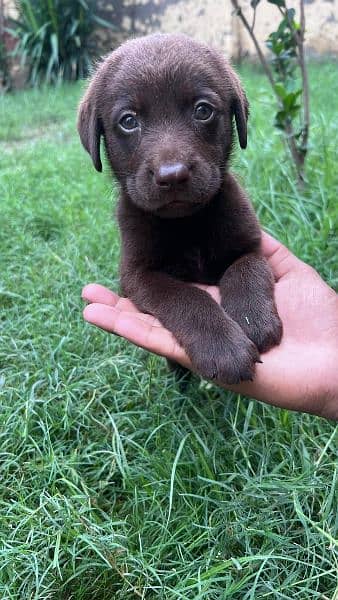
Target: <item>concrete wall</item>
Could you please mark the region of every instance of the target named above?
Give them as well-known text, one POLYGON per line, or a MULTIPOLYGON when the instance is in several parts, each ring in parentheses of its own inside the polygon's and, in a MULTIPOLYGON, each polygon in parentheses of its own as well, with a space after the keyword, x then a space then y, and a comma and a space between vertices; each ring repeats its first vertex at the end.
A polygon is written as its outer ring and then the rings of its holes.
MULTIPOLYGON (((250 38, 233 12, 231 0, 97 0, 97 10, 103 17, 114 21, 124 37, 148 33, 155 31, 170 32, 180 31, 223 48, 226 54, 236 58, 239 54, 255 56, 255 52, 250 38)), ((328 53, 338 55, 338 0, 305 0, 305 8, 307 29, 306 40, 307 48, 310 53, 321 54, 328 53)), ((262 43, 280 19, 278 8, 262 0, 257 10, 255 33, 262 43)), ((122 34, 112 34, 106 30, 100 33, 102 49, 108 49, 116 44, 122 34)), ((245 13, 251 22, 252 11, 249 0, 242 0, 242 4, 245 8, 245 13)), ((6 12, 14 12, 14 0, 2 0, 6 12)), ((288 0, 288 6, 297 8, 299 3, 292 0, 288 0)))
MULTIPOLYGON (((129 0, 114 2, 107 0, 97 0, 104 16, 109 18, 115 13, 118 26, 127 34, 143 34, 155 31, 170 32, 180 31, 223 48, 227 55, 235 57, 239 55, 255 55, 255 50, 250 38, 237 17, 233 13, 233 9, 230 0, 129 0)), ((309 53, 316 54, 338 54, 338 0, 305 0, 305 9, 307 29, 306 42, 309 53)), ((271 5, 266 0, 262 0, 257 10, 255 32, 260 42, 264 42, 271 30, 280 20, 280 14, 276 6, 271 5)), ((252 11, 249 0, 241 0, 244 11, 250 23, 252 16, 252 11)), ((298 9, 299 1, 288 0, 288 6, 298 9)))

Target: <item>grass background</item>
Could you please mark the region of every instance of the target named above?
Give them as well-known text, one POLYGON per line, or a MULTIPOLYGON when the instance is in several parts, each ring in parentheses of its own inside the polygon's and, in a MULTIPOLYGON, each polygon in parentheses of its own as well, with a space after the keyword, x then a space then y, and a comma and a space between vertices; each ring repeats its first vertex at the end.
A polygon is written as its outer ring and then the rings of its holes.
MULTIPOLYGON (((1 247, 0 298, 1 315, 0 378, 0 596, 2 600, 44 599, 67 600, 158 599, 231 600, 270 599, 337 599, 337 477, 336 428, 321 418, 287 412, 239 397, 193 379, 185 393, 181 393, 163 361, 83 323, 80 291, 85 282, 96 281, 116 288, 119 241, 112 209, 117 193, 106 168, 103 176, 96 173, 80 144, 75 131, 76 108, 83 84, 39 91, 28 91, 0 98, 0 183, 1 247)), ((316 268, 337 289, 338 172, 337 167, 338 122, 336 100, 338 93, 337 62, 310 67, 312 120, 307 190, 301 194, 295 189, 277 132, 273 130, 270 98, 263 75, 249 66, 241 72, 252 105, 248 151, 236 155, 233 164, 254 202, 263 226, 316 268)))

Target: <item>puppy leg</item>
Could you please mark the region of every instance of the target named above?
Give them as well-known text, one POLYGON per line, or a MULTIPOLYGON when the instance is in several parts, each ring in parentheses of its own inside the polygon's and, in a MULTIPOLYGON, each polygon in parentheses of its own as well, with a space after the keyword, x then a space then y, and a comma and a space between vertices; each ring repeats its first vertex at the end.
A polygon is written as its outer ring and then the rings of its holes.
POLYGON ((272 273, 265 258, 255 253, 249 253, 234 262, 226 271, 220 281, 221 304, 229 316, 238 323, 249 338, 253 341, 260 352, 264 352, 279 344, 282 336, 282 324, 277 311, 274 299, 274 281, 272 273))
POLYGON ((194 370, 204 377, 226 383, 238 383, 252 378, 255 370, 255 363, 259 358, 258 350, 241 329, 206 292, 163 273, 154 271, 138 271, 133 270, 122 275, 122 282, 123 288, 139 309, 155 316, 174 336, 187 353, 192 363, 194 370))

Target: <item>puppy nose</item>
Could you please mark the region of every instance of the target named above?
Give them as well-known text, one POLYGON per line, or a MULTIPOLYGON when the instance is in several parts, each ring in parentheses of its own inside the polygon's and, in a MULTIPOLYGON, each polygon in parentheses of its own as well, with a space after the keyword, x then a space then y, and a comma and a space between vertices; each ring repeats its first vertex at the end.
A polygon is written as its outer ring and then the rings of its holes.
POLYGON ((166 164, 162 164, 155 173, 155 183, 161 187, 169 187, 185 183, 189 180, 190 176, 190 172, 188 167, 184 164, 179 162, 178 163, 166 164))

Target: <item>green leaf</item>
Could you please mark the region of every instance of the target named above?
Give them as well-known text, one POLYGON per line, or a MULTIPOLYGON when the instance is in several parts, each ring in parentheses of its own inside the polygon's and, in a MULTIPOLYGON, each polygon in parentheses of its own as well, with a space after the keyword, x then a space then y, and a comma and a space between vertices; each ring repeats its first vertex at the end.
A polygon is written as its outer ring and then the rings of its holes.
POLYGON ((54 33, 52 33, 50 37, 50 40, 52 52, 52 56, 55 62, 58 62, 58 58, 59 54, 58 49, 58 39, 56 34, 54 33))
POLYGON ((290 78, 285 81, 284 80, 284 85, 287 92, 288 93, 294 93, 298 92, 300 93, 302 92, 302 88, 298 86, 300 86, 300 82, 297 80, 293 78, 290 78))
POLYGON ((284 99, 287 95, 287 91, 284 86, 283 83, 279 82, 275 84, 275 90, 277 94, 280 98, 284 100, 284 99))
POLYGON ((280 7, 285 7, 285 0, 268 0, 269 3, 276 5, 280 7))
POLYGON ((293 92, 286 95, 283 99, 283 106, 284 106, 286 110, 290 110, 294 108, 297 104, 297 100, 300 94, 301 94, 301 90, 297 91, 299 92, 293 92))
POLYGON ((114 24, 109 22, 106 20, 101 18, 96 15, 93 15, 93 21, 99 25, 103 27, 108 28, 113 30, 117 30, 117 28, 114 24))

